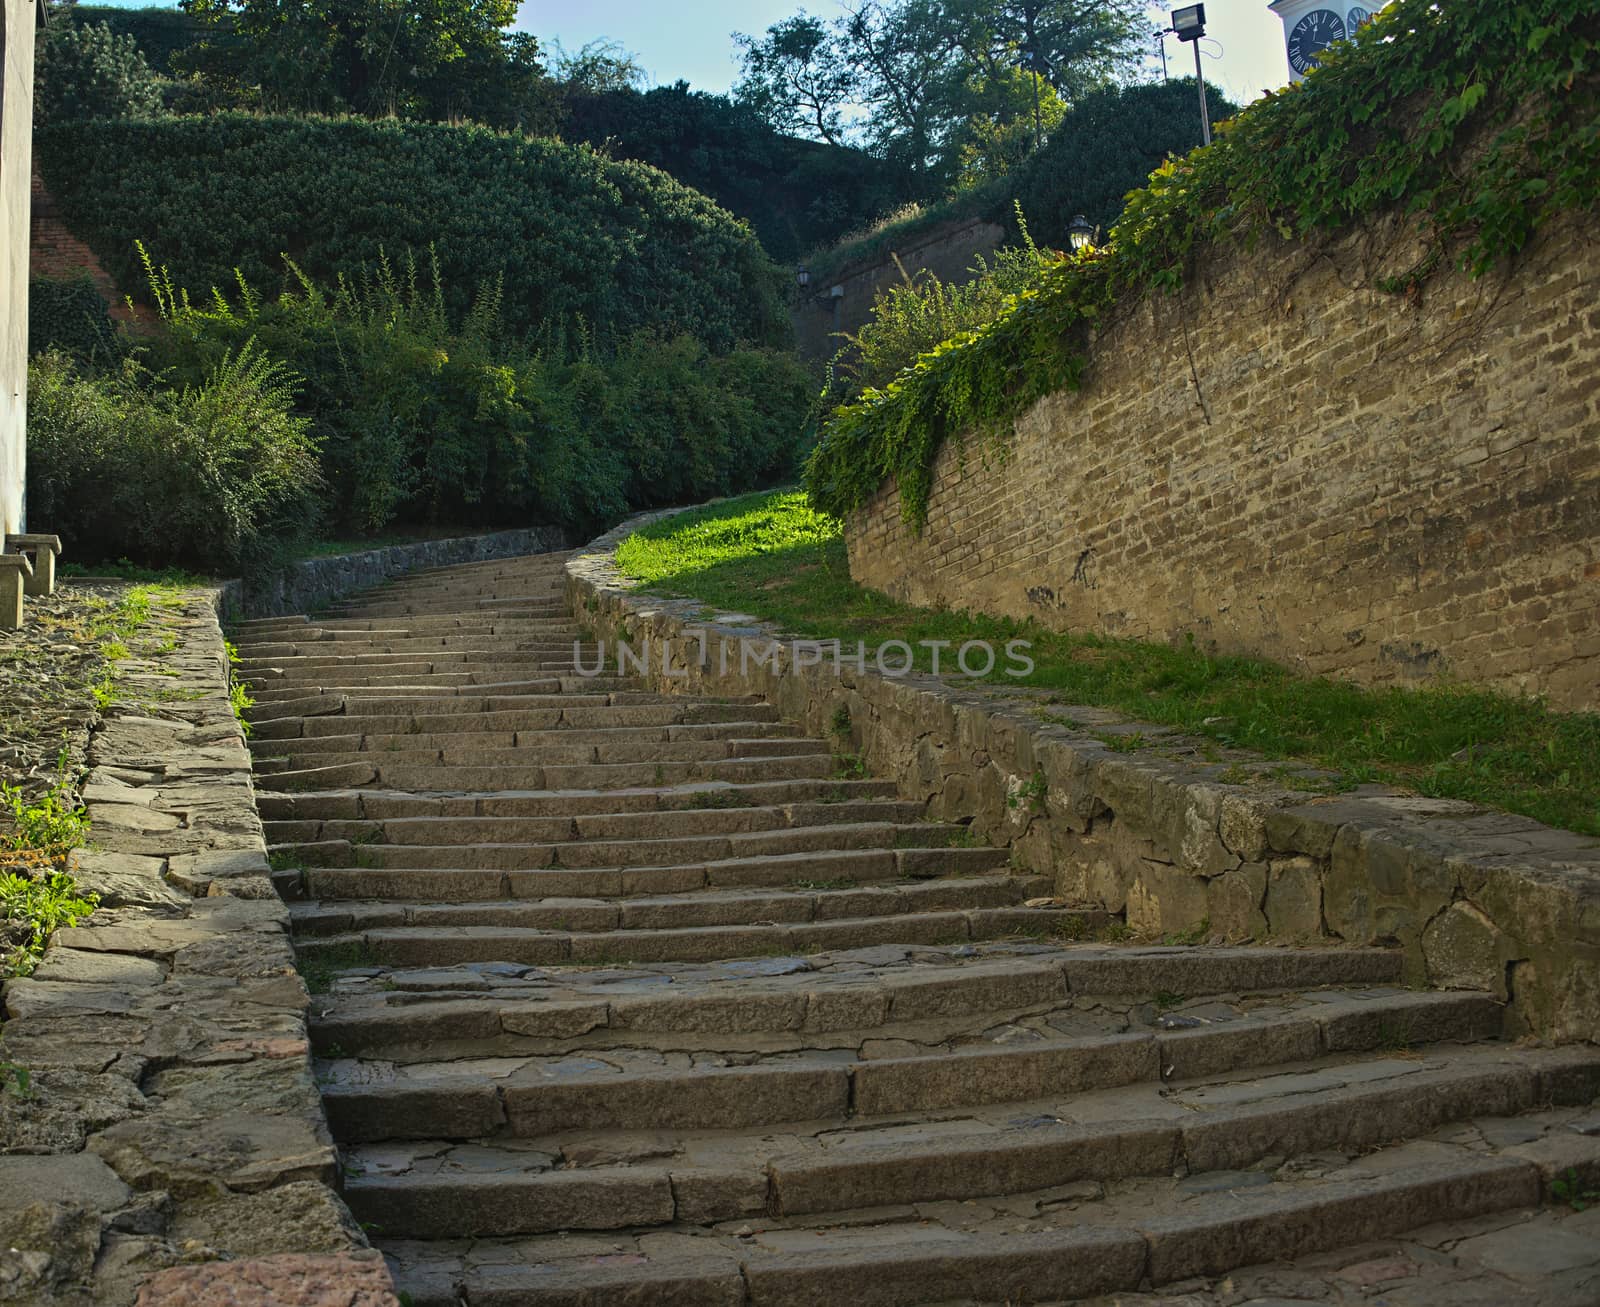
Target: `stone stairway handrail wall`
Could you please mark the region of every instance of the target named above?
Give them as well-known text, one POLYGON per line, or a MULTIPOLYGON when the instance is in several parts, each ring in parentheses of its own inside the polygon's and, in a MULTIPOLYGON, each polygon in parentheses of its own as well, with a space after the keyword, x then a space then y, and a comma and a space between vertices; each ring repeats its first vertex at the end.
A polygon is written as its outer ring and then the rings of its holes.
POLYGON ((572 608, 598 640, 652 649, 649 676, 663 693, 759 694, 811 734, 827 736, 841 707, 850 713, 849 749, 939 820, 964 822, 991 844, 1009 848, 1018 867, 1054 877, 1059 893, 1084 904, 1124 913, 1133 929, 1156 936, 1207 934, 1230 941, 1393 943, 1404 949, 1408 982, 1440 988, 1485 988, 1505 1001, 1507 1033, 1565 1041, 1593 1039, 1600 1028, 1600 840, 1458 801, 1422 798, 1370 784, 1349 793, 1317 795, 1284 787, 1261 760, 1251 785, 1223 781, 1228 766, 1250 765, 1250 755, 1232 753, 1225 764, 1204 761, 1191 740, 1092 708, 1051 705, 1050 714, 1144 737, 1137 751, 1117 751, 1096 735, 1042 717, 1038 697, 997 686, 962 687, 925 675, 896 678, 828 659, 799 666, 775 625, 728 612, 701 621, 705 603, 650 594, 627 580, 616 566, 615 549, 627 534, 678 510, 637 515, 577 551, 565 566, 572 608), (737 655, 739 641, 779 644, 774 662, 746 662, 737 655))
POLYGON ((299 561, 265 576, 226 580, 219 589, 219 610, 225 621, 308 613, 342 597, 414 571, 551 551, 566 547, 569 538, 559 527, 531 527, 514 530, 415 542, 299 561))

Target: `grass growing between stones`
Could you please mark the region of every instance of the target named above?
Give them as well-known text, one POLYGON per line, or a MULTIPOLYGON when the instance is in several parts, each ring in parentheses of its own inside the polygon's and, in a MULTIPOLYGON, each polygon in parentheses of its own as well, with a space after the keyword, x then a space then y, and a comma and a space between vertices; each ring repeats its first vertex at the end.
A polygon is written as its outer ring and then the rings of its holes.
POLYGON ((919 670, 931 670, 931 654, 919 641, 946 641, 941 671, 951 671, 955 648, 967 641, 1029 640, 1034 669, 1027 677, 1009 677, 1003 652, 986 682, 1046 691, 1051 702, 1102 707, 1272 759, 1307 762, 1336 773, 1345 787, 1376 780, 1427 795, 1483 803, 1586 834, 1600 834, 1600 713, 1554 714, 1540 701, 1441 681, 1422 688, 1364 688, 1344 681, 1306 677, 1263 659, 1213 654, 1193 640, 1171 645, 1048 630, 1037 623, 901 604, 851 581, 839 522, 810 508, 803 493, 781 491, 741 497, 665 519, 630 536, 617 550, 620 568, 655 592, 699 599, 726 611, 770 620, 795 637, 843 640, 847 651, 898 640, 912 645, 919 670))

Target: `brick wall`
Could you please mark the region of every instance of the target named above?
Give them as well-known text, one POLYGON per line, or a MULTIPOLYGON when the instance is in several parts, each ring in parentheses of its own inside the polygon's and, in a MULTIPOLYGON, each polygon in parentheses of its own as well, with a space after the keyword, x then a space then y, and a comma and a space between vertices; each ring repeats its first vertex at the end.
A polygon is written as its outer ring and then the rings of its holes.
POLYGON ((925 269, 946 282, 963 284, 972 279, 972 268, 979 257, 987 258, 1006 241, 1006 228, 985 219, 962 219, 923 234, 892 253, 900 259, 899 267, 887 252, 868 264, 852 264, 825 279, 815 277, 792 316, 798 348, 808 358, 831 358, 843 344, 837 333, 855 333, 869 318, 879 292, 902 281, 901 265, 912 276, 925 269), (838 285, 844 293, 835 298, 830 291, 838 285))
POLYGON ((1091 343, 1091 368, 1082 391, 1049 396, 1024 415, 1002 450, 947 445, 939 457, 926 530, 919 538, 903 525, 892 484, 847 524, 852 572, 863 583, 909 601, 1037 618, 1048 625, 1166 641, 1187 633, 1223 651, 1254 651, 1310 672, 1347 675, 1375 684, 1441 675, 1546 694, 1557 707, 1600 707, 1600 310, 1594 298, 1600 259, 1583 221, 1557 223, 1512 265, 1476 281, 1447 271, 1410 299, 1370 289, 1376 269, 1405 252, 1381 249, 1371 233, 1313 249, 1303 244, 1215 256, 1181 297, 1155 297, 1121 311, 1091 343))
POLYGON ((31 180, 31 198, 29 272, 31 277, 66 278, 86 272, 106 302, 111 318, 121 321, 138 321, 142 315, 129 311, 124 295, 87 245, 70 232, 61 217, 58 206, 35 168, 31 180))

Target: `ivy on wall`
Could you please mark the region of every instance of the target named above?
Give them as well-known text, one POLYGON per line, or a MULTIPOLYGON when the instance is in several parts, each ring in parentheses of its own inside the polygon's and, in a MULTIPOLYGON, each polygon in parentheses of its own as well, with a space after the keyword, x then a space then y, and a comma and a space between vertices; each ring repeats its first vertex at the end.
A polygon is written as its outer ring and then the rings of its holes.
POLYGON ((28 343, 30 354, 57 350, 81 359, 115 356, 119 348, 105 299, 87 274, 62 278, 30 278, 28 296, 28 343))
POLYGON ((1207 247, 1248 246, 1271 232, 1291 241, 1350 227, 1385 212, 1405 215, 1422 238, 1425 255, 1385 289, 1408 290, 1449 259, 1476 277, 1524 244, 1557 213, 1600 205, 1600 15, 1584 0, 1396 0, 1350 42, 1331 48, 1307 80, 1257 102, 1218 129, 1215 142, 1155 171, 1146 187, 1132 194, 1106 249, 1043 270, 1036 286, 1011 299, 992 323, 940 345, 883 388, 871 390, 829 415, 807 469, 806 485, 816 507, 841 516, 866 505, 891 476, 899 487, 903 519, 919 532, 925 523, 934 461, 945 440, 972 433, 998 440, 1037 398, 1080 384, 1089 326, 1117 301, 1154 289, 1176 291, 1207 247))

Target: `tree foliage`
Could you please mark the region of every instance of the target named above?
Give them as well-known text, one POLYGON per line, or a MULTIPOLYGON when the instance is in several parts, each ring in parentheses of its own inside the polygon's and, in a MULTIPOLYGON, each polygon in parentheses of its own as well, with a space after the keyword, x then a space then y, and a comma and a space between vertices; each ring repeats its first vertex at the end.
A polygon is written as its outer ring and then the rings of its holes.
POLYGON ((550 99, 536 41, 527 34, 508 31, 516 16, 517 0, 434 0, 422 5, 390 0, 181 0, 181 5, 207 36, 174 60, 177 67, 230 94, 240 103, 273 111, 341 112, 450 121, 468 119, 502 127, 549 128, 550 99))
POLYGON ((774 23, 761 38, 736 34, 744 68, 734 95, 778 128, 834 143, 855 142, 926 180, 925 194, 933 194, 964 171, 1003 172, 1039 140, 1064 104, 1130 68, 1148 29, 1141 0, 854 0, 840 17, 828 22, 803 14, 774 23))
POLYGON ((35 53, 34 119, 36 123, 154 113, 160 110, 163 101, 157 78, 132 37, 102 24, 59 23, 42 30, 35 53))

